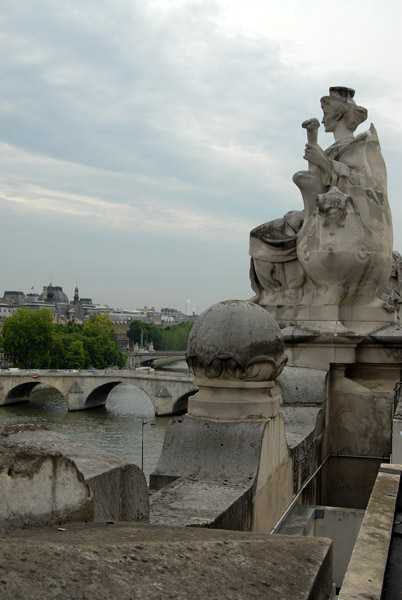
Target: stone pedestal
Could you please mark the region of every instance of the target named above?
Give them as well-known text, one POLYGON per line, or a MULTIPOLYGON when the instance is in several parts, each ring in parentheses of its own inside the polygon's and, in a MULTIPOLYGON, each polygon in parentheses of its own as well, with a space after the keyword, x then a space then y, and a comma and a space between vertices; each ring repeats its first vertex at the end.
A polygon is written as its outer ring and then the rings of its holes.
POLYGON ((152 524, 208 527, 269 533, 293 499, 293 477, 292 458, 286 442, 284 422, 279 412, 273 419, 247 419, 227 420, 186 416, 172 420, 166 431, 163 449, 157 468, 150 476, 150 487, 155 490, 150 497, 150 520, 152 524))
POLYGON ((188 400, 188 413, 194 416, 223 419, 272 418, 278 414, 280 399, 278 395, 272 395, 275 383, 260 381, 234 381, 196 377, 194 381, 199 388, 199 392, 188 400))
POLYGON ((360 364, 383 365, 402 365, 402 330, 400 324, 372 323, 366 326, 359 332, 349 329, 341 321, 327 322, 322 323, 316 322, 303 322, 297 325, 289 325, 282 330, 283 337, 285 342, 285 350, 288 360, 288 365, 299 367, 304 367, 327 370, 333 365, 349 365, 360 364))
POLYGON ((188 343, 187 360, 200 391, 189 399, 189 414, 170 423, 166 431, 163 450, 157 467, 150 479, 150 486, 160 490, 151 496, 151 522, 161 524, 193 525, 268 532, 272 529, 293 498, 293 480, 292 457, 286 442, 284 422, 279 410, 281 400, 280 389, 275 383, 285 364, 283 340, 277 323, 263 308, 249 302, 239 301, 226 301, 210 307, 195 323, 188 343))

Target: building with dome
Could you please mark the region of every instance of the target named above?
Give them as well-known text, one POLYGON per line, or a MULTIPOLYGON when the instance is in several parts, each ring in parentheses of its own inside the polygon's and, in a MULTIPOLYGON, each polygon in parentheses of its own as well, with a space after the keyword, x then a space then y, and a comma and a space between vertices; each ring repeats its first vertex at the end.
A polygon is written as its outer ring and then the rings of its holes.
POLYGON ((54 286, 50 283, 48 286, 44 286, 42 294, 39 295, 38 299, 38 303, 42 303, 47 305, 51 305, 57 315, 57 322, 67 322, 69 319, 69 313, 70 303, 67 295, 63 292, 63 288, 60 286, 54 286))
POLYGON ((39 295, 32 292, 25 294, 21 291, 5 291, 2 301, 4 309, 0 315, 1 321, 12 313, 18 308, 23 307, 29 310, 38 310, 46 308, 52 312, 53 322, 64 323, 70 320, 70 302, 62 287, 50 284, 43 287, 43 292, 39 295))
POLYGON ((44 286, 42 294, 39 296, 38 300, 52 303, 56 303, 69 304, 69 300, 67 296, 63 291, 63 288, 60 286, 54 286, 50 284, 48 286, 44 286))
POLYGON ((0 312, 0 327, 4 318, 11 315, 18 308, 23 307, 29 310, 39 310, 45 308, 49 309, 52 314, 54 322, 63 324, 69 321, 82 322, 89 316, 95 313, 104 314, 113 311, 110 307, 106 306, 94 305, 91 298, 80 298, 78 287, 75 287, 74 294, 74 298, 71 302, 67 295, 63 290, 62 286, 57 286, 50 283, 46 286, 43 286, 43 290, 41 294, 34 293, 32 287, 30 293, 26 294, 21 291, 5 291, 2 301, 2 309, 0 312))

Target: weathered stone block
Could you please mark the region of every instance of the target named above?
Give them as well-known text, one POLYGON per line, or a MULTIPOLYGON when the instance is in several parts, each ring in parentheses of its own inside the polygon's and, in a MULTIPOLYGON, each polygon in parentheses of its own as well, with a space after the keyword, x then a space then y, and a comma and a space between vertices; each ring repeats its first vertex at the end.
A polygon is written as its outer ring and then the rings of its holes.
POLYGON ((85 481, 84 477, 72 460, 56 450, 50 451, 28 446, 24 448, 11 444, 3 444, 1 439, 0 454, 0 528, 7 528, 25 525, 40 525, 60 522, 84 520, 92 520, 94 516, 94 495, 85 481))
MULTIPOLYGON (((47 430, 30 426, 11 426, 2 430, 0 441, 0 455, 6 471, 10 453, 26 456, 28 461, 33 462, 35 456, 41 456, 46 463, 46 457, 59 457, 77 473, 76 477, 85 487, 90 489, 93 495, 93 513, 89 518, 96 520, 124 520, 147 521, 149 513, 148 490, 144 474, 139 467, 93 446, 47 430)), ((60 479, 60 496, 66 501, 74 487, 71 483, 63 487, 63 478, 59 478, 58 474, 52 478, 48 468, 49 481, 58 484, 60 479)), ((22 486, 21 491, 29 496, 28 487, 22 486)), ((45 497, 49 496, 49 491, 43 491, 45 497)), ((29 483, 27 478, 24 485, 29 483)))

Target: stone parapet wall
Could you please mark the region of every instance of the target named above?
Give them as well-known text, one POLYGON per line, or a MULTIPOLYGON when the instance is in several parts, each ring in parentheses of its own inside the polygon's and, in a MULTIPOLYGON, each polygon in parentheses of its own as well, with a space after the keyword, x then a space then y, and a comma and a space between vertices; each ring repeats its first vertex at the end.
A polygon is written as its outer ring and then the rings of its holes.
POLYGON ((383 597, 384 583, 396 509, 397 509, 402 465, 384 465, 380 468, 358 536, 339 595, 339 600, 351 600, 368 598, 379 599, 383 597))

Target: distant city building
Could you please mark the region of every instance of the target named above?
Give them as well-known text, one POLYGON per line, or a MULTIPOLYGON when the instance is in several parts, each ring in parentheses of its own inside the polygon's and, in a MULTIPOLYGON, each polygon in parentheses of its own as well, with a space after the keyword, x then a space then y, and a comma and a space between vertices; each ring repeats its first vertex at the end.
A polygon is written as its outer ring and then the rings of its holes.
POLYGON ((38 294, 31 291, 27 294, 21 291, 6 291, 0 305, 0 327, 5 318, 9 317, 20 307, 24 307, 30 310, 39 310, 45 308, 51 311, 53 321, 62 324, 71 321, 82 323, 93 314, 107 314, 114 324, 119 345, 123 348, 128 347, 129 341, 126 334, 132 320, 136 320, 148 323, 161 327, 167 327, 187 321, 193 321, 199 316, 195 314, 195 304, 187 299, 186 306, 186 314, 175 308, 162 308, 160 312, 156 310, 154 306, 129 310, 112 308, 108 305, 94 304, 91 298, 80 298, 78 286, 75 287, 73 300, 69 301, 68 297, 61 286, 56 286, 51 283, 43 288, 42 294, 38 294))
POLYGON ((188 307, 186 303, 186 314, 179 310, 174 308, 161 308, 162 323, 166 326, 182 323, 188 321, 194 321, 200 316, 195 313, 195 304, 188 300, 187 299, 188 307))
POLYGON ((69 300, 67 296, 63 291, 63 288, 60 286, 54 286, 50 284, 43 287, 43 293, 39 296, 38 301, 46 301, 52 303, 58 303, 69 304, 69 300))
POLYGON ((43 291, 40 295, 33 292, 26 294, 20 291, 5 291, 3 298, 3 309, 0 313, 2 319, 14 312, 18 308, 23 307, 29 310, 38 310, 46 308, 52 313, 53 322, 64 323, 70 320, 76 311, 71 311, 71 304, 67 296, 63 291, 63 287, 50 284, 43 287, 43 291))
POLYGON ((162 323, 166 326, 177 324, 179 324, 187 320, 183 312, 177 309, 165 307, 166 308, 161 308, 161 315, 162 323))
POLYGON ((17 306, 22 306, 25 300, 25 294, 21 291, 5 291, 3 298, 3 302, 9 304, 13 304, 17 306))
POLYGON ((137 309, 140 313, 147 314, 150 312, 152 313, 156 312, 155 309, 155 307, 148 308, 147 306, 144 306, 143 309, 137 309))
POLYGON ((146 315, 143 315, 139 310, 132 310, 114 309, 109 312, 109 316, 113 321, 118 322, 129 322, 132 320, 141 320, 142 316, 146 318, 146 315))
POLYGON ((33 293, 29 293, 25 296, 25 300, 24 305, 26 302, 30 302, 30 303, 39 301, 39 294, 33 293))
MULTIPOLYGON (((70 305, 68 297, 63 291, 62 287, 50 284, 47 286, 43 286, 43 292, 39 296, 36 304, 44 303, 48 306, 41 306, 43 307, 49 308, 56 313, 56 321, 61 323, 69 321, 69 311, 70 305)), ((33 306, 30 302, 27 308, 40 308, 40 306, 33 306)))
POLYGON ((12 314, 16 311, 18 307, 16 306, 11 305, 7 303, 0 303, 0 319, 1 323, 5 318, 12 316, 12 314))
MULTIPOLYGON (((155 310, 155 307, 147 308, 149 307, 145 306, 141 309, 137 309, 138 313, 138 315, 144 315, 147 317, 148 321, 149 322, 156 326, 161 326, 162 324, 161 313, 155 310)), ((145 319, 140 319, 136 317, 137 320, 143 320, 145 319)))

